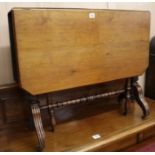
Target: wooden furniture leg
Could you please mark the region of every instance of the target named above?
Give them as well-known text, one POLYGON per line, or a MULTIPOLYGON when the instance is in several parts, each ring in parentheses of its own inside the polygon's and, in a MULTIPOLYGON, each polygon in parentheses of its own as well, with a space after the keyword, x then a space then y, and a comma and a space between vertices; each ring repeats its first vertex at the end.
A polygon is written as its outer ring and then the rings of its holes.
POLYGON ((48 93, 47 95, 47 102, 49 114, 50 118, 51 130, 53 133, 54 131, 54 127, 56 123, 54 112, 54 108, 53 108, 49 105, 52 105, 50 103, 48 93))
POLYGON ((143 112, 143 114, 142 118, 144 118, 149 115, 150 112, 149 107, 145 99, 144 100, 143 92, 141 87, 138 83, 138 78, 136 77, 132 78, 129 78, 126 80, 125 93, 121 94, 119 98, 120 103, 122 104, 123 114, 126 115, 127 115, 128 105, 129 102, 133 100, 135 100, 138 105, 139 105, 143 112))
POLYGON ((126 80, 125 88, 125 92, 120 95, 119 98, 119 102, 121 103, 122 113, 123 115, 127 115, 128 111, 128 104, 131 100, 131 80, 132 79, 128 78, 126 80))
POLYGON ((44 149, 45 145, 45 135, 42 123, 40 109, 37 103, 33 103, 31 106, 32 113, 35 127, 37 135, 38 141, 39 142, 37 147, 37 151, 42 151, 44 149))
POLYGON ((51 122, 52 130, 54 133, 54 127, 56 123, 54 112, 54 109, 51 108, 49 109, 51 117, 51 122))
POLYGON ((146 116, 148 116, 150 112, 148 104, 144 98, 143 92, 141 87, 138 83, 137 80, 138 82, 138 78, 132 78, 132 88, 134 99, 135 99, 142 110, 143 111, 143 115, 142 118, 146 118, 146 116))

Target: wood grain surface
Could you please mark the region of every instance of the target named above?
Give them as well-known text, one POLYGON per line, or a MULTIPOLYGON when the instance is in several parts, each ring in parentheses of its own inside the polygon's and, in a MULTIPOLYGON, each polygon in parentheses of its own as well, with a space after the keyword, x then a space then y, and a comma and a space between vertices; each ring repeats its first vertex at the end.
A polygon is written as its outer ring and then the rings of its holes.
POLYGON ((144 72, 148 65, 148 57, 150 18, 149 12, 135 11, 94 10, 86 9, 21 9, 17 8, 12 10, 13 16, 14 39, 15 38, 18 63, 20 84, 22 88, 34 95, 60 90, 77 87, 95 84, 114 80, 129 77, 140 75, 144 72))
MULTIPOLYGON (((119 107, 117 108, 112 105, 110 106, 110 110, 102 111, 105 109, 105 105, 100 103, 96 104, 91 104, 85 107, 79 107, 79 104, 75 107, 65 112, 65 114, 74 118, 73 120, 69 120, 64 123, 60 123, 56 125, 56 129, 54 133, 48 130, 46 125, 46 146, 44 150, 45 152, 56 151, 56 152, 63 151, 117 151, 121 150, 124 151, 128 151, 126 147, 132 146, 137 144, 138 135, 143 133, 143 142, 148 138, 155 136, 155 101, 147 99, 148 102, 151 108, 151 115, 144 120, 141 119, 141 111, 137 104, 131 103, 130 111, 128 115, 123 117, 118 111, 119 107), (98 139, 93 139, 92 136, 98 133, 101 137, 98 139), (88 114, 90 116, 84 116, 88 114)), ((4 152, 13 151, 11 152, 22 151, 36 151, 35 145, 37 141, 35 131, 27 128, 27 123, 24 119, 20 121, 15 121, 3 127, 0 131, 0 151, 4 152)), ((59 115, 62 114, 63 109, 58 109, 60 110, 57 114, 57 119, 64 119, 64 115, 59 115)), ((117 102, 115 99, 112 103, 117 102)))

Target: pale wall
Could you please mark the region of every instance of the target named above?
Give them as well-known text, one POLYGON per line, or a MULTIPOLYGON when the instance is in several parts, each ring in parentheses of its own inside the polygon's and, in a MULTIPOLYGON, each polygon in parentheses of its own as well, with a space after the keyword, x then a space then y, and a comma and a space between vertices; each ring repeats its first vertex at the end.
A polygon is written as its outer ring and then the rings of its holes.
MULTIPOLYGON (((58 8, 66 8, 64 7, 71 8, 91 8, 110 9, 121 9, 144 10, 150 10, 151 12, 151 36, 155 35, 155 3, 36 3, 32 2, 34 3, 0 3, 0 85, 6 84, 14 82, 13 78, 12 67, 11 57, 10 46, 9 35, 8 26, 8 22, 7 15, 11 8, 16 7, 48 7, 53 8, 51 7, 58 8)), ((144 86, 144 76, 141 76, 139 81, 142 86, 144 86)))

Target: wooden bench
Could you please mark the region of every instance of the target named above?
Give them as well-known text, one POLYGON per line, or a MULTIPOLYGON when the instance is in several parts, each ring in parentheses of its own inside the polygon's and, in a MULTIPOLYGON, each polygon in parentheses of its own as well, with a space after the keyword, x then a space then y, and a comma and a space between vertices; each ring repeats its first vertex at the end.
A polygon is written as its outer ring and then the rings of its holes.
POLYGON ((131 100, 136 100, 142 109, 144 118, 149 114, 149 108, 143 97, 143 94, 141 89, 137 82, 137 76, 138 76, 144 73, 148 65, 149 50, 149 40, 150 18, 149 12, 137 11, 106 10, 84 9, 50 9, 28 8, 14 8, 10 14, 10 26, 13 31, 13 50, 16 55, 17 65, 17 71, 18 83, 22 89, 29 94, 34 122, 39 142, 39 150, 43 149, 45 145, 45 135, 40 114, 40 109, 49 109, 51 117, 51 123, 54 131, 54 126, 55 122, 54 117, 54 108, 67 105, 84 102, 91 101, 95 99, 102 98, 113 95, 120 94, 119 101, 123 103, 124 114, 127 114, 127 103, 131 100), (47 106, 39 107, 39 101, 37 97, 42 94, 75 88, 108 82, 118 79, 126 79, 126 84, 124 89, 105 93, 98 94, 61 102, 53 104, 48 102, 48 94, 47 97, 47 106))

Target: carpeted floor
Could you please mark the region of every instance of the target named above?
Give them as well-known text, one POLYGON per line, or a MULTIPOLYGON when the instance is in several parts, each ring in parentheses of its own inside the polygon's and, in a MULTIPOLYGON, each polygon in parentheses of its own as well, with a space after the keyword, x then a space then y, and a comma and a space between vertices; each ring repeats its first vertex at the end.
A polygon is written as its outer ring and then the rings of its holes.
POLYGON ((135 150, 132 151, 135 152, 155 152, 155 142, 153 143, 152 143, 142 147, 143 148, 139 148, 135 150))
POLYGON ((128 150, 126 151, 133 152, 155 152, 155 137, 153 136, 152 138, 148 138, 150 139, 143 141, 145 142, 140 143, 135 146, 132 147, 128 150))

